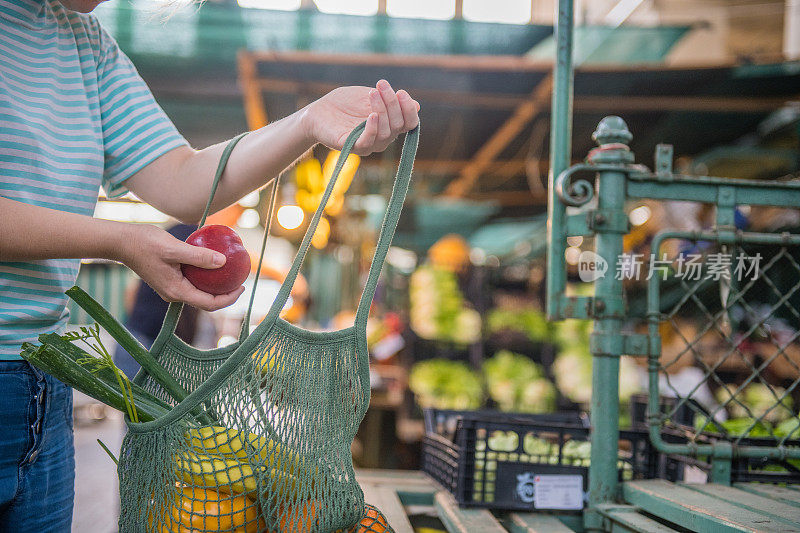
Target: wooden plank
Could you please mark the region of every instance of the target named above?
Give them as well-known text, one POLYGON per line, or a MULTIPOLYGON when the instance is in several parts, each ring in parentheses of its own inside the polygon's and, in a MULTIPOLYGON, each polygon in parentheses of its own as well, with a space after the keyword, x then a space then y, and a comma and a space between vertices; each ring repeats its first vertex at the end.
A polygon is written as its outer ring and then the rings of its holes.
POLYGON ((243 93, 245 113, 249 130, 255 130, 267 125, 268 121, 265 104, 261 90, 256 79, 257 73, 256 62, 250 54, 242 50, 237 56, 240 85, 243 93))
POLYGON ((435 496, 435 503, 440 519, 450 533, 508 533, 489 511, 484 509, 462 509, 458 507, 452 495, 443 491, 439 491, 435 496))
POLYGON ((377 485, 401 485, 405 487, 410 487, 415 486, 429 488, 432 492, 439 489, 433 480, 423 472, 416 470, 394 470, 372 469, 358 469, 356 472, 356 479, 361 483, 367 483, 377 485))
MULTIPOLYGON (((781 107, 788 101, 796 100, 799 95, 783 97, 690 96, 678 95, 656 96, 646 96, 630 95, 623 98, 587 95, 574 95, 573 111, 590 113, 605 112, 611 109, 626 112, 679 111, 760 113, 781 107)), ((404 87, 414 98, 425 103, 456 104, 460 107, 469 107, 502 110, 506 111, 515 109, 530 99, 530 95, 523 95, 454 91, 415 87, 404 87)), ((340 83, 336 83, 261 76, 254 82, 254 86, 268 92, 291 94, 301 94, 323 95, 340 86, 340 83)), ((243 83, 247 103, 249 85, 243 83)))
POLYGON ((527 100, 520 104, 506 121, 486 142, 476 153, 471 162, 463 168, 458 179, 451 182, 445 190, 445 195, 459 197, 467 194, 483 172, 519 134, 526 125, 538 114, 549 106, 553 82, 553 76, 550 72, 534 89, 527 100))
POLYGON ((396 533, 415 533, 409 521, 404 508, 396 492, 388 486, 365 484, 361 484, 363 489, 366 502, 376 507, 383 513, 386 518, 388 523, 396 533))
POLYGON ((423 506, 432 507, 434 503, 434 492, 424 488, 415 489, 414 487, 398 487, 396 492, 404 506, 423 506))
MULTIPOLYGON (((309 64, 340 65, 360 65, 380 67, 414 67, 450 70, 476 71, 547 72, 552 70, 553 62, 549 60, 534 60, 526 56, 512 55, 415 55, 372 53, 358 54, 292 50, 281 51, 265 50, 250 52, 255 60, 267 62, 289 62, 309 64)), ((647 71, 659 71, 663 72, 740 67, 742 61, 737 60, 726 62, 699 62, 670 65, 651 63, 618 65, 620 64, 600 64, 582 65, 575 69, 576 73, 583 72, 619 73, 647 71)), ((767 64, 780 63, 785 60, 781 55, 760 57, 757 64, 767 64)))
POLYGON ((775 499, 795 506, 800 508, 800 492, 796 491, 789 487, 782 486, 763 483, 736 483, 734 486, 744 491, 775 499))
POLYGON ((675 530, 668 526, 639 513, 641 509, 631 506, 607 505, 609 506, 600 506, 599 511, 611 521, 611 533, 625 533, 629 532, 638 533, 675 533, 675 530))
POLYGON ((568 527, 555 516, 550 514, 538 513, 515 513, 510 516, 510 529, 511 533, 572 533, 573 530, 568 527))
POLYGON ((711 483, 709 484, 681 484, 693 490, 709 495, 750 510, 768 515, 785 521, 800 526, 800 511, 795 506, 767 497, 746 492, 737 488, 711 483))
POLYGON ((708 495, 662 480, 648 480, 623 483, 623 493, 626 501, 644 509, 654 515, 691 530, 711 533, 736 531, 743 532, 771 531, 792 532, 800 532, 800 526, 793 526, 782 521, 738 506, 708 495))

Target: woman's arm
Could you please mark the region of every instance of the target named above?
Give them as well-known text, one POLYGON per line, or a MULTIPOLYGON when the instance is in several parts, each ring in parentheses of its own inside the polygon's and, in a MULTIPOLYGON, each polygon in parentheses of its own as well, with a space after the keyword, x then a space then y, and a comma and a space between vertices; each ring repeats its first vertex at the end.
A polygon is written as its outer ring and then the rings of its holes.
POLYGON ((134 271, 167 301, 182 301, 206 310, 215 310, 232 304, 243 291, 243 286, 227 295, 214 296, 198 290, 182 276, 180 263, 186 263, 205 268, 217 268, 225 263, 225 255, 210 250, 186 244, 156 226, 133 224, 104 220, 27 204, 0 197, 0 262, 24 261, 65 258, 104 258, 122 262, 134 271))
MULTIPOLYGON (((338 150, 352 129, 366 119, 367 125, 353 150, 361 156, 384 150, 396 136, 417 126, 419 105, 404 91, 394 92, 388 82, 381 80, 375 88, 361 87, 345 87, 337 89, 293 114, 253 132, 238 143, 230 158, 212 205, 212 212, 222 209, 276 177, 316 143, 321 143, 338 150)), ((197 222, 207 201, 214 173, 226 142, 198 151, 185 147, 173 150, 162 156, 126 181, 126 186, 139 197, 165 213, 186 222, 197 222)))

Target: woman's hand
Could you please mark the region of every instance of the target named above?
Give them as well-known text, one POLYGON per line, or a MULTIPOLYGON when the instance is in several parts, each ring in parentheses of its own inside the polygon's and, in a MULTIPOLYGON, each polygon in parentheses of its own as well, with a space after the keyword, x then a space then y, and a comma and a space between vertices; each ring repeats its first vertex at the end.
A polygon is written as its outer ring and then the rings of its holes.
POLYGON ((183 276, 180 266, 183 262, 203 268, 218 268, 225 264, 225 256, 218 252, 205 248, 189 245, 156 226, 144 225, 130 225, 130 234, 124 239, 118 260, 124 263, 135 272, 167 302, 180 301, 204 310, 212 311, 232 305, 244 290, 243 286, 227 294, 216 296, 201 291, 195 287, 183 276))
POLYGON ((309 105, 306 109, 303 118, 303 126, 308 137, 313 142, 319 142, 333 149, 341 149, 347 137, 356 126, 366 120, 366 127, 356 143, 353 151, 361 156, 385 150, 392 141, 400 134, 415 128, 419 122, 418 113, 420 106, 405 90, 395 92, 387 81, 381 79, 374 88, 355 86, 337 88, 309 105))

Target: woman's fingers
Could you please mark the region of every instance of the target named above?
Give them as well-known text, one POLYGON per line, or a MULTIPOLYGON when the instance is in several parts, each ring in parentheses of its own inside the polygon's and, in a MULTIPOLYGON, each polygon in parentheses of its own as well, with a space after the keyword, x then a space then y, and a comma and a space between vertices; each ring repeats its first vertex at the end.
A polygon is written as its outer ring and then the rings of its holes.
POLYGON ((404 118, 398 97, 387 80, 380 80, 376 85, 387 111, 388 121, 391 131, 391 138, 403 132, 404 126, 404 118))
POLYGON ((361 156, 365 156, 370 154, 374 151, 374 147, 378 135, 379 123, 379 113, 373 112, 368 116, 364 130, 354 145, 353 150, 355 153, 361 156))
POLYGON ((225 264, 226 258, 224 254, 210 249, 191 245, 174 238, 174 242, 167 246, 163 254, 163 259, 171 262, 187 264, 207 269, 214 269, 219 268, 225 264))
POLYGON ((184 302, 195 307, 208 311, 214 311, 228 306, 234 303, 244 291, 243 285, 229 293, 221 295, 214 295, 203 292, 193 286, 185 277, 182 281, 177 293, 172 299, 184 302))
POLYGON ((397 91, 397 96, 402 113, 404 122, 404 129, 408 131, 416 127, 419 123, 418 111, 420 107, 418 103, 410 97, 410 95, 404 90, 397 91))
POLYGON ((391 138, 392 134, 391 126, 388 117, 388 112, 383 98, 378 89, 372 89, 370 92, 370 103, 372 111, 378 114, 378 123, 377 138, 381 140, 387 140, 391 138))

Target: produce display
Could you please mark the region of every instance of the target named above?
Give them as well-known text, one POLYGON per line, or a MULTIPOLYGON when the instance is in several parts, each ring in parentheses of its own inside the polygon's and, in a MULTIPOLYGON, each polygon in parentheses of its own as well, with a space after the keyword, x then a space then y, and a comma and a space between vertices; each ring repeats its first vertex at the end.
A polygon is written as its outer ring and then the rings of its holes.
MULTIPOLYGON (((589 347, 589 336, 591 329, 591 321, 579 320, 567 320, 554 325, 554 338, 560 348, 553 365, 553 372, 559 391, 573 402, 587 406, 591 400, 592 382, 592 357, 589 347)), ((621 357, 619 373, 619 394, 621 402, 627 403, 632 395, 642 391, 643 372, 631 357, 621 357)))
POLYGON ((409 388, 414 392, 421 407, 426 408, 451 409, 458 410, 475 409, 481 406, 484 396, 480 376, 465 363, 441 359, 432 359, 417 363, 412 367, 409 377, 409 388))
POLYGON ((769 423, 776 423, 792 416, 793 401, 791 396, 787 395, 785 389, 778 387, 771 387, 759 382, 755 382, 748 385, 737 394, 737 387, 730 385, 721 386, 716 393, 716 399, 721 405, 725 405, 732 418, 746 418, 751 417, 762 418, 769 423))
POLYGON ((528 357, 505 350, 501 350, 492 357, 484 361, 482 368, 486 383, 489 396, 498 404, 498 408, 502 411, 515 412, 540 413, 550 412, 555 409, 556 391, 552 383, 544 377, 543 369, 528 357))
POLYGON ((449 234, 441 238, 428 249, 428 255, 430 262, 434 267, 439 268, 453 272, 461 272, 465 270, 469 263, 470 259, 470 250, 469 245, 464 238, 456 234, 449 234))
POLYGON ((242 242, 241 238, 228 226, 218 225, 206 225, 189 235, 186 241, 190 245, 211 249, 225 255, 226 261, 223 266, 215 269, 208 269, 186 264, 181 265, 182 273, 194 286, 203 291, 215 295, 226 294, 240 287, 248 277, 251 267, 250 257, 242 242))
POLYGON ((550 342, 552 339, 554 326, 549 323, 543 313, 534 309, 494 309, 488 314, 487 321, 487 333, 494 333, 509 330, 524 333, 532 342, 550 342))
POLYGON ((473 309, 468 307, 458 286, 456 274, 449 270, 428 265, 423 265, 412 274, 409 286, 410 308, 410 328, 423 339, 447 341, 464 345, 476 342, 481 338, 482 323, 480 315, 473 309))

